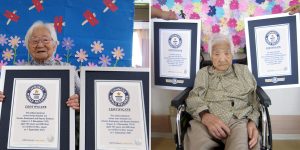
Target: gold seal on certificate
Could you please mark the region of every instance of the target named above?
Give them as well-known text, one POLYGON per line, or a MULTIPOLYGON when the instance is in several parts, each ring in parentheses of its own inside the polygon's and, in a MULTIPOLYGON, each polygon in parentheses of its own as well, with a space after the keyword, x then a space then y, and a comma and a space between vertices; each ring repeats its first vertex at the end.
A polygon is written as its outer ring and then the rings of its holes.
POLYGON ((8 139, 8 143, 7 145, 8 149, 38 149, 36 148, 45 149, 59 149, 59 140, 60 100, 60 94, 59 90, 60 84, 60 79, 49 79, 45 80, 30 78, 22 79, 19 78, 14 80, 14 88, 13 92, 11 109, 10 124, 8 139))
POLYGON ((137 149, 141 150, 146 149, 146 134, 144 110, 142 85, 142 81, 120 81, 108 80, 95 80, 95 88, 96 98, 95 102, 96 112, 95 118, 96 122, 96 139, 95 141, 96 145, 96 149, 137 149))

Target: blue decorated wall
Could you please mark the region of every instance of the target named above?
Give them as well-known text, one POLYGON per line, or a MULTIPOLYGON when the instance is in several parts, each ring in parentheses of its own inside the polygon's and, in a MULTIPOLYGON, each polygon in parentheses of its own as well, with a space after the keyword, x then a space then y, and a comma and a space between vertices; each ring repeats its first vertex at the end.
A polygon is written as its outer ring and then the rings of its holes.
POLYGON ((23 64, 31 60, 28 56, 28 52, 24 44, 24 38, 28 28, 37 20, 55 24, 59 42, 56 53, 54 56, 56 60, 67 62, 78 67, 83 66, 113 66, 124 67, 131 66, 132 50, 132 40, 134 12, 134 4, 133 0, 128 1, 114 0, 46 0, 42 2, 39 0, 0 0, 0 66, 6 65, 23 64))

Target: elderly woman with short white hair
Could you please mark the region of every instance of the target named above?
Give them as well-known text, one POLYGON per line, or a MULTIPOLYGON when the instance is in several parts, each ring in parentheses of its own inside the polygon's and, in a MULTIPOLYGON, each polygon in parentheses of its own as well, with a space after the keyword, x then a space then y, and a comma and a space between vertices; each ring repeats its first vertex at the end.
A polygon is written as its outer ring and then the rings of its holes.
POLYGON ((193 89, 190 93, 186 101, 187 105, 187 111, 192 115, 194 119, 190 121, 190 126, 184 139, 184 150, 209 150, 218 147, 221 142, 225 145, 225 150, 237 150, 260 149, 259 138, 259 132, 257 128, 259 115, 258 108, 258 103, 256 99, 256 82, 253 76, 248 69, 246 65, 238 64, 232 64, 233 52, 233 45, 230 37, 220 34, 214 34, 209 42, 209 52, 211 59, 213 65, 205 67, 199 70, 196 77, 193 89))
MULTIPOLYGON (((31 55, 32 59, 27 65, 42 66, 51 66, 70 65, 70 64, 55 60, 54 59, 53 57, 57 48, 58 44, 57 35, 53 24, 49 23, 45 23, 41 21, 38 21, 34 23, 33 24, 28 30, 25 37, 25 43, 30 55, 31 55)), ((80 106, 79 101, 80 85, 80 81, 78 76, 76 73, 75 78, 75 94, 69 97, 66 101, 66 105, 74 109, 78 112, 79 112, 80 106)), ((0 102, 4 101, 5 97, 4 93, 0 90, 0 102)), ((76 115, 76 120, 77 126, 79 123, 79 115, 76 115)), ((79 128, 76 128, 76 132, 79 133, 79 128)), ((78 136, 77 139, 78 141, 78 136)))
MULTIPOLYGON (((54 56, 56 50, 58 45, 57 35, 54 27, 53 24, 47 23, 45 23, 41 21, 36 21, 28 30, 25 37, 25 44, 32 58, 32 60, 27 65, 44 66, 65 65, 71 65, 66 63, 60 61, 54 60, 53 56, 54 56)), ((70 97, 66 102, 68 106, 78 111, 79 111, 79 101, 80 81, 78 75, 76 75, 75 78, 75 94, 71 96, 70 97)), ((4 101, 4 96, 2 92, 0 92, 0 102, 4 101)))

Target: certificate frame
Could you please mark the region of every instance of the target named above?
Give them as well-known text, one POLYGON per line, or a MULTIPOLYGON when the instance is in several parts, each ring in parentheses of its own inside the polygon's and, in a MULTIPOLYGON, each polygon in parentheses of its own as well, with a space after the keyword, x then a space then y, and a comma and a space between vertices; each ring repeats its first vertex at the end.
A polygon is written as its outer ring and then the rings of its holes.
POLYGON ((2 139, 0 142, 0 149, 28 150, 29 149, 50 149, 43 147, 28 147, 30 146, 20 147, 8 148, 8 138, 11 113, 13 93, 14 89, 14 81, 17 79, 28 80, 32 79, 45 80, 43 79, 50 80, 59 79, 61 88, 59 91, 60 102, 59 115, 58 133, 59 131, 58 140, 58 149, 75 150, 75 113, 74 109, 70 108, 66 105, 66 101, 70 96, 74 94, 75 89, 69 87, 75 87, 75 83, 74 79, 75 73, 75 68, 72 66, 2 66, 1 73, 0 90, 4 92, 5 96, 5 100, 0 104, 0 138, 2 139))
MULTIPOLYGON (((145 150, 149 150, 149 109, 150 103, 149 105, 150 95, 150 77, 148 68, 140 68, 118 67, 82 67, 80 72, 81 80, 81 100, 80 111, 81 109, 80 118, 80 150, 84 150, 86 149, 93 150, 97 149, 96 137, 97 139, 96 126, 96 121, 95 117, 97 112, 96 107, 96 96, 97 94, 93 91, 96 89, 90 89, 96 86, 96 81, 113 81, 117 82, 130 81, 142 81, 142 93, 144 101, 142 101, 143 113, 143 124, 144 132, 146 133, 145 138, 145 143, 146 145, 145 150)), ((119 149, 114 147, 106 148, 107 149, 119 149)), ((128 149, 127 147, 123 147, 124 150, 128 149)))
POLYGON ((154 54, 151 56, 154 56, 153 60, 154 64, 154 84, 159 87, 165 89, 181 90, 187 87, 193 87, 196 74, 200 67, 200 52, 201 30, 201 20, 172 20, 168 21, 160 19, 153 19, 152 22, 153 32, 152 34, 154 54), (182 44, 172 43, 173 38, 178 38, 179 43, 184 43, 182 44), (187 40, 184 39, 187 38, 187 40))
POLYGON ((266 89, 274 89, 283 88, 300 87, 300 64, 298 58, 300 58, 299 49, 300 51, 300 29, 299 14, 291 15, 287 13, 283 13, 281 14, 277 14, 254 17, 245 18, 245 29, 247 50, 247 56, 248 68, 253 74, 257 82, 257 85, 261 86, 266 89), (278 39, 274 42, 268 42, 269 35, 274 33, 278 39), (264 48, 260 48, 263 42, 267 44, 264 45, 269 45, 264 48), (261 36, 266 32, 265 37, 261 36), (258 45, 257 41, 262 42, 258 45), (287 49, 291 51, 283 51, 287 49), (285 41, 280 43, 280 40, 285 41), (263 38, 265 40, 258 40, 263 38), (269 65, 269 67, 265 66, 269 65))

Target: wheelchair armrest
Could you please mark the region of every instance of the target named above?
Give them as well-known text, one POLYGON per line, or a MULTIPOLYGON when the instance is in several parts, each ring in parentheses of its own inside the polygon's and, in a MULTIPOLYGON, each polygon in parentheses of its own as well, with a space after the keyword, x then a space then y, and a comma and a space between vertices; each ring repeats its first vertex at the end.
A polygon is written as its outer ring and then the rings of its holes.
POLYGON ((256 92, 260 100, 260 102, 263 106, 268 107, 271 105, 271 101, 269 97, 265 92, 260 86, 257 86, 256 92))
POLYGON ((174 98, 173 98, 171 102, 171 106, 176 107, 174 108, 178 108, 180 105, 185 104, 185 101, 189 94, 189 93, 192 89, 193 88, 189 87, 187 88, 174 98))

